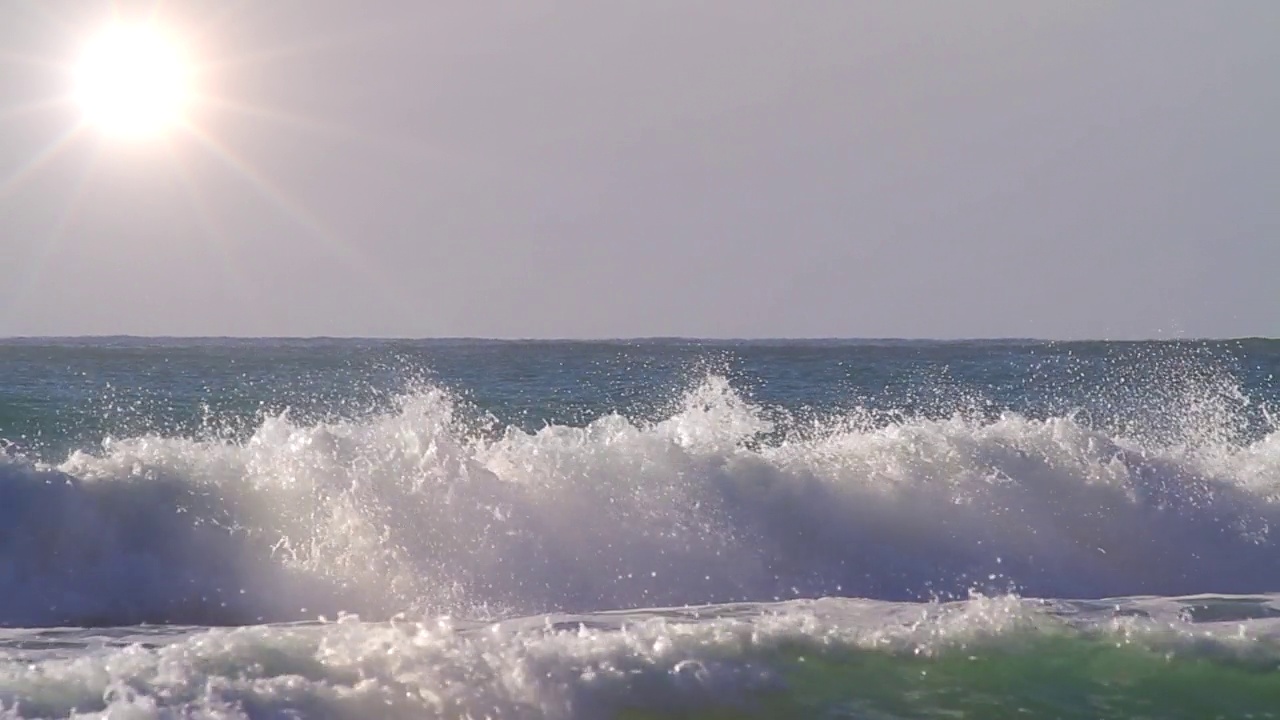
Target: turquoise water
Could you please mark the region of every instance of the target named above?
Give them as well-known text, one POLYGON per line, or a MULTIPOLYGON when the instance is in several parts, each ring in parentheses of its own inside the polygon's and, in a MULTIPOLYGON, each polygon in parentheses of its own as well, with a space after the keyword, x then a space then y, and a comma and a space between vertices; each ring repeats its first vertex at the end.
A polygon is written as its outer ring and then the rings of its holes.
POLYGON ((1280 520, 1280 434, 1274 424, 1280 343, 1258 339, 1217 343, 867 342, 603 342, 152 340, 124 339, 0 341, 0 627, 0 702, 11 717, 570 717, 1141 718, 1276 717, 1280 689, 1280 547, 1271 532, 1280 520))

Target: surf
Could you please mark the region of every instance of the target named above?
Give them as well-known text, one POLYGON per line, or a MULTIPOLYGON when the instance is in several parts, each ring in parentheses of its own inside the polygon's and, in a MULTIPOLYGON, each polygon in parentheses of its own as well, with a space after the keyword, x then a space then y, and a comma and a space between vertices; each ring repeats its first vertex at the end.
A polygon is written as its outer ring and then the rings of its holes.
POLYGON ((647 421, 607 412, 582 425, 547 424, 535 429, 478 420, 449 390, 424 384, 396 398, 390 409, 323 421, 296 421, 286 412, 265 416, 246 437, 231 439, 148 434, 112 439, 49 464, 9 451, 0 459, 0 577, 13 591, 0 600, 0 623, 7 625, 243 624, 308 620, 349 611, 368 619, 442 614, 478 618, 839 596, 898 601, 957 599, 974 592, 1060 598, 1269 592, 1280 586, 1280 550, 1271 531, 1279 517, 1280 434, 1272 428, 1247 441, 1210 427, 1193 441, 1162 442, 1095 426, 1076 414, 1028 417, 1014 412, 885 417, 860 409, 804 419, 752 401, 721 374, 694 384, 669 414, 647 421))
POLYGON ((1093 718, 1104 717, 1268 717, 1280 700, 1274 673, 1280 654, 1276 597, 1115 598, 1104 602, 1037 601, 1004 596, 929 604, 830 599, 515 618, 492 624, 448 618, 372 623, 348 616, 331 621, 221 629, 130 628, 115 636, 88 635, 80 630, 0 632, 0 648, 17 661, 0 664, 5 716, 190 716, 240 718, 301 714, 324 717, 655 718, 781 718, 827 716, 889 718, 944 716, 1093 718))

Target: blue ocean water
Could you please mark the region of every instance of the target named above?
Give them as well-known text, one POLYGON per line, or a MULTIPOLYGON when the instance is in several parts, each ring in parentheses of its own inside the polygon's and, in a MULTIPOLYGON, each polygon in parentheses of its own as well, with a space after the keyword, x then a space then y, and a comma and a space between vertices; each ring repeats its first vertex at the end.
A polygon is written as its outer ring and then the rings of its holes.
POLYGON ((662 339, 608 342, 158 339, 0 340, 0 628, 0 711, 7 717, 166 717, 735 718, 740 717, 1227 718, 1280 716, 1280 498, 1280 429, 1276 425, 1280 342, 800 341, 706 342, 662 339))

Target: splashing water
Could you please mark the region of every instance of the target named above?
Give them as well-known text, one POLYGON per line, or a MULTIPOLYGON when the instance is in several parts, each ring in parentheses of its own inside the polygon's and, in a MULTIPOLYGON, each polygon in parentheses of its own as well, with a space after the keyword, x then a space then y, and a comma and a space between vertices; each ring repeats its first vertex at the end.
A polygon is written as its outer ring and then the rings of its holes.
POLYGON ((529 343, 358 341, 117 341, 0 341, 0 665, 0 718, 685 718, 1269 718, 1280 705, 1280 548, 1272 528, 1280 513, 1280 432, 1273 422, 1280 344, 1264 341, 1213 344, 871 343, 529 343))
POLYGON ((75 717, 600 718, 988 717, 993 718, 1272 717, 1280 696, 1274 673, 1280 658, 1280 604, 1267 598, 1131 599, 1103 603, 1030 601, 1004 597, 925 605, 842 599, 543 617, 488 625, 453 621, 369 623, 347 618, 337 623, 263 626, 193 632, 177 629, 136 628, 105 639, 75 631, 14 631, 0 638, 0 649, 17 656, 0 666, 0 687, 18 702, 6 702, 11 717, 75 717))
POLYGON ((582 426, 476 428, 459 417, 455 398, 428 386, 401 397, 392 409, 363 417, 307 424, 293 421, 287 413, 270 416, 245 440, 197 440, 152 435, 106 441, 98 452, 77 451, 55 466, 8 457, 0 463, 0 576, 12 590, 0 599, 0 620, 11 625, 179 623, 213 624, 297 620, 345 611, 376 619, 399 613, 443 613, 474 617, 835 596, 900 600, 963 597, 973 590, 1053 598, 1265 592, 1280 586, 1280 548, 1270 529, 1279 516, 1280 433, 1236 445, 1209 434, 1207 443, 1158 446, 1105 433, 1069 416, 917 417, 877 424, 855 414, 782 431, 766 418, 779 415, 745 399, 725 377, 712 375, 690 390, 674 414, 646 423, 609 412, 582 426))

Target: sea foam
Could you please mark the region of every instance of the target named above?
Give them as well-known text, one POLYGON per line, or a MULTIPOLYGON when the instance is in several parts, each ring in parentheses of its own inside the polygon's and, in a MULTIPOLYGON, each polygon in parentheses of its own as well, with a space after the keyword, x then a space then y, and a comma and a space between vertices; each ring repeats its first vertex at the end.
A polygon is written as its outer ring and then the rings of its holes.
POLYGON ((779 428, 775 411, 751 403, 723 377, 712 375, 690 391, 676 411, 652 423, 606 414, 583 426, 475 428, 448 392, 430 386, 405 394, 391 411, 322 423, 297 423, 286 414, 267 417, 243 442, 150 436, 115 439, 52 466, 8 455, 0 459, 0 580, 10 591, 0 598, 0 622, 10 625, 174 623, 233 624, 298 620, 352 611, 367 619, 445 614, 471 618, 832 596, 902 600, 965 597, 972 591, 1064 598, 1266 592, 1280 586, 1280 549, 1271 529, 1280 516, 1280 433, 1240 442, 1209 431, 1199 443, 1160 443, 1103 431, 1074 416, 910 417, 875 423, 858 413, 779 428))
POLYGON ((347 616, 336 622, 217 629, 135 628, 116 638, 71 631, 0 631, 0 715, 7 717, 249 718, 253 717, 573 719, 621 718, 1014 716, 1077 718, 1112 717, 1268 717, 1280 697, 1272 676, 1280 653, 1275 597, 1129 599, 1103 603, 1024 600, 1006 596, 933 604, 838 599, 513 619, 492 625, 454 621, 366 623, 347 616))

